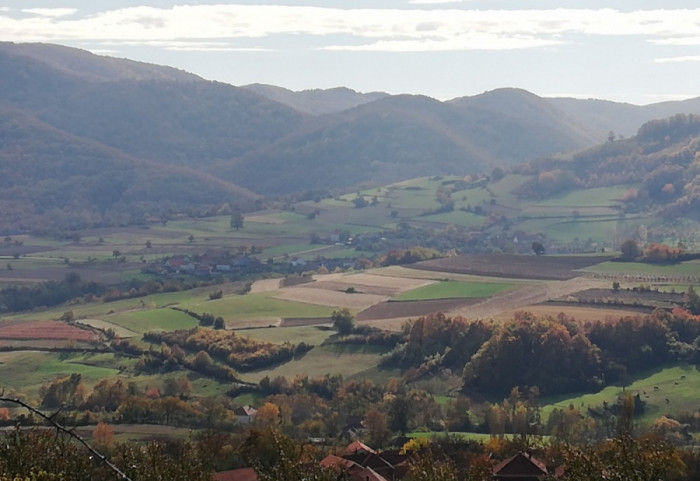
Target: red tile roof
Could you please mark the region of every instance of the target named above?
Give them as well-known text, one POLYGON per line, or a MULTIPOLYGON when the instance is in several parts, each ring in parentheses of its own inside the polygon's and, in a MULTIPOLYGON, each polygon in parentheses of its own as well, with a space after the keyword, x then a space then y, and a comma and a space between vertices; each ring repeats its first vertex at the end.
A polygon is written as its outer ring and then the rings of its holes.
POLYGON ((233 470, 214 473, 212 477, 212 481, 257 481, 258 479, 256 472, 253 468, 242 468, 233 470))
POLYGON ((356 440, 349 444, 344 450, 344 454, 353 454, 359 452, 363 452, 375 454, 378 452, 361 442, 356 440))

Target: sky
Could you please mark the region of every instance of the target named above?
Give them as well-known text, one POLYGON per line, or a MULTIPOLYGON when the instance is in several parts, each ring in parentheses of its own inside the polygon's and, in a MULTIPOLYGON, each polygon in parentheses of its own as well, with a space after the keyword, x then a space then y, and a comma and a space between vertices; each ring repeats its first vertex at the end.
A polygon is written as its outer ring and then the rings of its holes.
POLYGON ((615 1, 517 0, 326 0, 289 1, 163 0, 0 0, 0 41, 55 43, 85 49, 95 53, 177 67, 209 79, 240 86, 258 82, 298 90, 344 86, 362 92, 382 91, 393 94, 420 94, 443 100, 480 93, 502 87, 520 87, 543 97, 598 98, 641 105, 700 96, 700 5, 694 0, 619 0, 615 1))

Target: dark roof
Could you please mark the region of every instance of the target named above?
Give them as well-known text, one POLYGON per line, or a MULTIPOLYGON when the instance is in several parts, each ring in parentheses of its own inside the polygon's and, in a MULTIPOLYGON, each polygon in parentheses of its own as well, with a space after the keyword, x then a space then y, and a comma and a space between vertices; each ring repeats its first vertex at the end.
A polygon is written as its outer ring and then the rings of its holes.
POLYGON ((529 453, 521 452, 503 461, 494 467, 493 472, 494 476, 540 476, 548 474, 548 472, 545 464, 533 457, 529 453))

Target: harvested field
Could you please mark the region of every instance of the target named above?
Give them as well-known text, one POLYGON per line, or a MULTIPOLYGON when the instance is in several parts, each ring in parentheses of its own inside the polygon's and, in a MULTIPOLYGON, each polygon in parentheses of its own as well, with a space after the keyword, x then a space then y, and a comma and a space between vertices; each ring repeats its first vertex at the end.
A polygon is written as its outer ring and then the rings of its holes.
POLYGON ((280 279, 274 278, 276 279, 267 279, 259 280, 253 283, 250 291, 251 293, 268 292, 278 290, 280 287, 280 279))
POLYGON ((530 282, 538 282, 525 279, 505 278, 503 276, 495 277, 481 275, 463 274, 450 272, 415 269, 410 266, 389 266, 371 270, 374 276, 380 276, 396 277, 438 281, 443 281, 447 280, 469 282, 497 282, 499 283, 505 281, 524 284, 530 282))
POLYGON ((328 317, 322 317, 318 318, 286 318, 281 321, 279 327, 291 327, 310 326, 326 324, 331 324, 332 320, 328 317))
POLYGON ((559 305, 550 305, 540 305, 526 306, 516 309, 499 313, 493 319, 502 320, 509 320, 513 318, 515 312, 520 311, 530 312, 538 316, 551 316, 556 318, 560 313, 564 313, 568 316, 580 321, 612 320, 616 320, 623 317, 641 315, 641 312, 630 309, 618 309, 603 307, 599 308, 570 305, 565 306, 559 305))
POLYGON ((474 297, 474 299, 445 299, 416 301, 386 302, 374 305, 358 313, 356 317, 357 321, 366 321, 399 318, 406 318, 410 317, 414 318, 438 312, 445 312, 459 308, 464 308, 481 300, 474 297))
POLYGON ((265 224, 271 224, 275 225, 278 224, 282 224, 286 222, 284 219, 275 215, 270 215, 261 214, 257 215, 245 215, 245 221, 250 222, 265 224))
POLYGON ((412 265, 414 269, 419 269, 496 277, 506 277, 549 280, 564 280, 576 277, 580 274, 576 270, 591 266, 603 262, 608 261, 611 257, 601 256, 548 256, 493 254, 491 255, 466 255, 420 262, 412 265))
POLYGON ((361 285, 353 283, 350 284, 333 281, 321 281, 312 283, 300 285, 299 287, 321 289, 336 292, 344 292, 349 288, 353 287, 356 291, 353 295, 362 294, 372 294, 382 296, 392 297, 400 292, 398 289, 388 286, 384 287, 361 285))
POLYGON ((320 289, 312 287, 291 287, 280 290, 274 297, 280 299, 324 306, 337 307, 345 307, 351 309, 364 309, 370 306, 387 300, 389 296, 382 296, 370 294, 350 294, 343 292, 320 289))
POLYGON ((366 325, 383 330, 390 331, 402 331, 404 326, 406 322, 412 319, 416 319, 416 316, 408 316, 404 317, 400 317, 387 319, 381 319, 362 321, 358 321, 358 324, 366 325))
POLYGON ((4 324, 0 324, 0 339, 36 340, 34 339, 55 340, 59 339, 64 340, 90 341, 97 339, 97 335, 92 331, 69 325, 65 323, 57 321, 26 321, 24 322, 15 322, 4 324))
POLYGON ((539 304, 549 300, 566 296, 572 293, 591 288, 597 288, 608 283, 585 278, 575 278, 562 281, 554 281, 513 289, 493 296, 487 299, 464 308, 459 307, 445 314, 452 316, 459 315, 473 319, 488 318, 504 312, 510 312, 516 310, 522 310, 524 306, 529 306, 539 304))
POLYGON ((349 275, 337 274, 331 274, 323 276, 314 276, 318 283, 323 282, 334 282, 342 285, 343 290, 348 287, 365 288, 373 287, 394 289, 396 293, 408 291, 431 284, 434 280, 426 279, 418 279, 407 277, 399 277, 362 273, 349 275))
POLYGON ((615 291, 608 289, 589 289, 573 293, 570 295, 579 300, 591 301, 605 299, 635 300, 658 301, 676 304, 682 304, 684 297, 684 293, 677 293, 653 291, 635 291, 631 289, 622 289, 615 291))

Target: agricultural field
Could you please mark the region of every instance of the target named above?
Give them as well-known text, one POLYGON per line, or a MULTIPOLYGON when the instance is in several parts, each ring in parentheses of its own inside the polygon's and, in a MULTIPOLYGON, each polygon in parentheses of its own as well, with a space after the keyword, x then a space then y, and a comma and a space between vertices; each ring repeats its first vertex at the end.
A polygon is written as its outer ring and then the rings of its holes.
POLYGON ((579 270, 599 263, 609 259, 602 256, 548 256, 493 254, 491 255, 466 255, 453 258, 444 258, 420 262, 414 265, 413 268, 456 273, 500 277, 506 277, 526 279, 559 280, 571 279, 580 275, 579 270))
MULTIPOLYGON (((141 337, 147 331, 188 329, 198 325, 197 319, 177 309, 223 317, 226 328, 257 341, 314 345, 311 351, 273 367, 242 374, 244 381, 256 382, 265 376, 342 374, 344 378, 368 378, 380 382, 402 375, 400 371, 379 369, 378 362, 386 350, 367 346, 342 346, 332 343, 331 314, 340 307, 348 308, 360 324, 399 332, 408 320, 438 312, 470 318, 510 319, 519 309, 556 317, 562 310, 579 320, 613 319, 638 313, 634 309, 546 304, 548 300, 565 298, 586 289, 610 289, 611 276, 632 276, 621 284, 632 288, 637 278, 666 277, 656 283, 687 288, 687 278, 700 275, 700 260, 666 267, 608 261, 613 255, 467 255, 427 261, 408 266, 391 266, 339 273, 345 259, 379 254, 357 251, 346 242, 330 242, 330 235, 377 233, 404 223, 444 233, 449 225, 475 232, 487 224, 489 213, 505 215, 510 223, 507 238, 519 230, 546 234, 553 242, 592 238, 603 245, 646 220, 629 215, 623 219, 616 210, 623 187, 579 191, 543 201, 522 202, 512 191, 529 180, 530 176, 508 175, 497 182, 470 181, 458 176, 421 178, 326 199, 297 203, 292 210, 273 209, 246 214, 242 229, 232 229, 229 216, 175 220, 138 227, 93 229, 70 238, 50 239, 22 235, 0 245, 1 264, 0 284, 30 284, 48 280, 62 280, 69 272, 77 272, 82 279, 111 284, 146 281, 155 275, 141 271, 145 264, 174 256, 251 251, 262 263, 287 264, 292 259, 341 259, 334 274, 292 276, 307 282, 284 286, 279 278, 256 280, 247 294, 240 296, 240 285, 228 282, 177 292, 166 292, 110 302, 83 302, 3 316, 0 326, 0 347, 28 349, 86 348, 100 336, 96 332, 112 329, 117 336, 147 348, 141 337), (438 190, 453 187, 454 210, 439 213, 438 190), (68 325, 57 321, 68 311, 73 311, 77 325, 68 325), (359 194, 369 205, 358 209, 353 202, 359 194), (311 233, 322 237, 324 244, 311 244, 311 233), (209 298, 221 289, 221 299, 209 298)), ((77 371, 88 386, 104 377, 129 379, 142 389, 163 384, 164 377, 186 375, 196 396, 224 394, 231 387, 188 371, 134 375, 135 360, 109 354, 61 353, 30 351, 0 352, 0 378, 8 388, 22 387, 22 392, 35 399, 41 386, 56 376, 77 371)), ((649 395, 650 412, 663 412, 666 397, 681 406, 688 406, 696 385, 695 374, 686 374, 685 385, 654 377, 634 383, 649 395), (647 383, 668 394, 661 400, 647 389, 647 383)), ((486 229, 507 232, 501 224, 486 229)), ((667 377, 681 377, 669 367, 667 377)))
POLYGON ((485 298, 497 293, 514 287, 514 284, 492 282, 486 283, 451 281, 443 281, 438 283, 412 290, 395 297, 393 301, 409 301, 458 298, 485 298))

